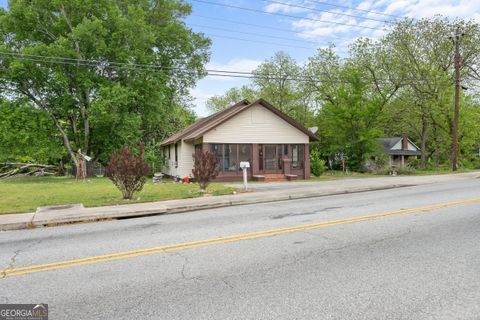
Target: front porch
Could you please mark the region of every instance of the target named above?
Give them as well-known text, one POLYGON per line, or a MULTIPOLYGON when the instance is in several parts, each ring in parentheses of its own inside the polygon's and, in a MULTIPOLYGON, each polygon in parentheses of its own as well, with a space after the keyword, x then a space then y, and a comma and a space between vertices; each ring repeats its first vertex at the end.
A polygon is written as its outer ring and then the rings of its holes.
POLYGON ((220 171, 215 181, 238 181, 242 180, 243 176, 242 170, 239 166, 240 162, 246 161, 250 162, 250 168, 248 172, 249 179, 255 181, 286 181, 298 179, 308 179, 310 175, 309 148, 309 144, 228 144, 203 143, 194 145, 196 150, 200 149, 212 152, 216 157, 220 171))

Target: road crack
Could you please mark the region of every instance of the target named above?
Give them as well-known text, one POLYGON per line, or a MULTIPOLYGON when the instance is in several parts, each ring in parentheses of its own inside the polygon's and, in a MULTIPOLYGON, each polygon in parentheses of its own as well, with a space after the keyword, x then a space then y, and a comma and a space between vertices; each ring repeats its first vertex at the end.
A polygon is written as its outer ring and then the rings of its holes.
POLYGON ((40 244, 43 240, 44 239, 39 239, 41 240, 31 242, 31 243, 27 245, 23 248, 16 250, 15 250, 8 263, 6 267, 2 270, 0 278, 2 278, 2 279, 7 277, 7 272, 10 270, 15 268, 15 266, 17 259, 20 254, 36 245, 40 244))
POLYGON ((232 285, 224 278, 223 278, 219 280, 225 284, 225 285, 231 289, 234 289, 233 285, 232 285))
POLYGON ((186 274, 187 265, 191 264, 190 263, 189 259, 184 255, 179 252, 173 252, 171 253, 179 257, 180 257, 184 260, 181 267, 180 272, 180 277, 172 282, 177 282, 182 280, 186 281, 199 280, 203 280, 203 277, 199 276, 188 277, 186 274))
POLYGON ((15 251, 12 257, 10 258, 9 263, 8 263, 6 268, 2 270, 2 278, 6 278, 7 276, 7 271, 14 268, 16 260, 19 255, 23 250, 24 249, 20 249, 15 251))

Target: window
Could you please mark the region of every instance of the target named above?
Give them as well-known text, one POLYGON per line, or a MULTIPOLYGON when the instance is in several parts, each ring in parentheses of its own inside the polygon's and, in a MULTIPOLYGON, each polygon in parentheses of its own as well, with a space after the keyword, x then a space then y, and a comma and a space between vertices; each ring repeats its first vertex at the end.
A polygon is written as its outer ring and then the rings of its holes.
POLYGON ((222 167, 223 151, 223 145, 219 144, 210 144, 210 150, 215 156, 217 162, 217 166, 221 167, 220 168, 221 171, 222 167))
POLYGON ((196 144, 194 148, 195 148, 195 153, 203 151, 202 150, 202 144, 196 144))
POLYGON ((178 143, 175 143, 175 167, 178 167, 178 143))
POLYGON ((304 146, 302 145, 292 145, 290 146, 292 157, 291 167, 294 169, 303 169, 304 163, 304 146))
POLYGON ((251 145, 247 144, 210 144, 210 149, 217 159, 217 163, 221 172, 235 172, 241 169, 239 165, 240 161, 247 161, 251 163, 251 145))
MULTIPOLYGON (((249 162, 251 165, 251 145, 245 144, 242 144, 238 145, 238 161, 241 162, 249 162)), ((240 167, 239 170, 242 170, 240 167)))
POLYGON ((226 144, 225 143, 224 148, 223 170, 224 171, 236 171, 237 169, 237 145, 235 144, 226 144))
POLYGON ((278 169, 282 169, 283 168, 282 157, 282 145, 280 144, 278 145, 277 146, 277 157, 278 165, 278 169))
POLYGON ((262 171, 264 170, 264 160, 263 149, 263 145, 261 144, 259 145, 258 146, 259 162, 259 170, 262 171))

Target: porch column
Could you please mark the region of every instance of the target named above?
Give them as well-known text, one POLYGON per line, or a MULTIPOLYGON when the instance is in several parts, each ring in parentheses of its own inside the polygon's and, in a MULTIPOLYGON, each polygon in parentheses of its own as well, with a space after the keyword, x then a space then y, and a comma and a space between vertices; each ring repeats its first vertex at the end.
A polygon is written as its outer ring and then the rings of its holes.
POLYGON ((254 175, 258 175, 259 173, 259 157, 258 148, 258 144, 252 144, 252 157, 251 170, 251 174, 254 175))
POLYGON ((404 168, 405 164, 405 158, 403 154, 401 157, 401 167, 404 168))
POLYGON ((210 151, 209 144, 207 143, 202 143, 202 150, 203 152, 210 151))
POLYGON ((291 164, 292 160, 289 158, 284 158, 282 159, 283 167, 283 172, 285 175, 289 175, 291 172, 291 164))
POLYGON ((310 167, 309 148, 309 143, 306 143, 304 146, 304 179, 309 179, 310 177, 310 167))

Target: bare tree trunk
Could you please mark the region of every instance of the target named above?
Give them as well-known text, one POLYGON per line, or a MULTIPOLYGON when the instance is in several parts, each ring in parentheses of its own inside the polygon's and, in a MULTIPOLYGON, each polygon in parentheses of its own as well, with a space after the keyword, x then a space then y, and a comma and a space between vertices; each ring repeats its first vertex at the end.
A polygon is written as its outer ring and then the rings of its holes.
POLYGON ((2 179, 19 176, 24 176, 40 174, 41 175, 52 175, 58 172, 58 168, 55 166, 42 164, 30 163, 0 163, 0 179, 2 179))
POLYGON ((36 105, 41 109, 45 111, 52 119, 55 125, 60 132, 62 137, 63 143, 66 148, 69 155, 77 166, 77 161, 70 142, 66 133, 64 129, 58 120, 52 112, 48 108, 41 99, 37 98, 40 94, 34 92, 30 92, 29 89, 21 88, 19 92, 25 95, 36 105))
POLYGON ((84 154, 88 154, 89 150, 89 136, 90 134, 89 121, 87 113, 85 107, 81 107, 81 110, 80 110, 84 126, 84 141, 83 150, 84 154))
POLYGON ((64 146, 66 147, 69 155, 73 161, 76 167, 78 164, 74 151, 73 153, 73 150, 71 144, 65 131, 61 125, 58 120, 54 115, 49 113, 49 114, 54 122, 55 126, 57 127, 61 134, 64 146))

